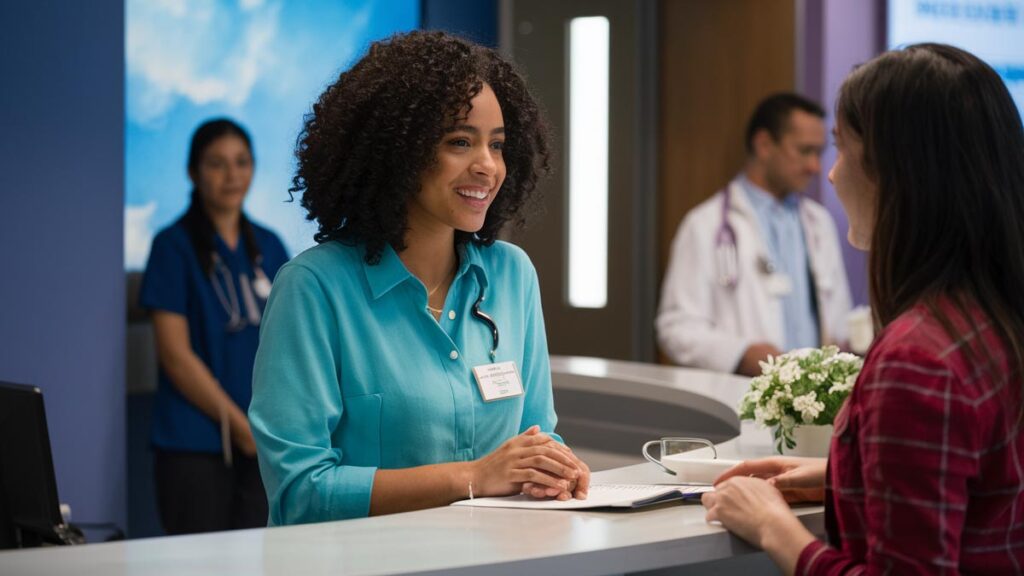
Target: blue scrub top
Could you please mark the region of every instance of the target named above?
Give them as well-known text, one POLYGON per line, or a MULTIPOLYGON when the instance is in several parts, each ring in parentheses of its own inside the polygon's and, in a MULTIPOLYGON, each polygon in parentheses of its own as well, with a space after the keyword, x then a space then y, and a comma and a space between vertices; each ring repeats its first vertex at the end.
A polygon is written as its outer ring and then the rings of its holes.
MULTIPOLYGON (((143 308, 172 312, 186 316, 192 349, 206 365, 225 391, 243 411, 247 411, 251 398, 252 369, 259 338, 259 325, 249 325, 235 332, 228 329, 229 313, 218 297, 210 277, 203 272, 183 222, 180 218, 176 223, 164 229, 155 237, 140 291, 140 303, 143 308)), ((153 411, 152 444, 161 449, 216 453, 222 449, 219 423, 205 415, 182 395, 170 380, 164 368, 160 365, 158 386, 153 411)), ((230 282, 219 272, 215 279, 227 298, 229 289, 234 292, 243 318, 248 318, 245 299, 240 291, 240 276, 246 275, 251 283, 254 276, 244 241, 241 237, 236 248, 232 250, 216 235, 215 247, 231 278, 230 282)), ((253 224, 256 242, 262 253, 262 271, 272 281, 278 270, 288 259, 284 246, 275 234, 266 228, 253 224)), ((265 302, 257 296, 255 300, 261 312, 265 302)))

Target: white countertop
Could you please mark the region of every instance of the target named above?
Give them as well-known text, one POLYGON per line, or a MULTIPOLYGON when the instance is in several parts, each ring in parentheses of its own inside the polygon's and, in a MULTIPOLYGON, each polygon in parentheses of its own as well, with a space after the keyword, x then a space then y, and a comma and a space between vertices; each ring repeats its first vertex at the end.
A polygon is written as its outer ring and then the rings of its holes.
MULTIPOLYGON (((576 574, 587 575, 620 574, 730 558, 756 551, 718 527, 706 524, 701 504, 674 502, 644 509, 561 511, 450 507, 372 518, 304 525, 32 550, 0 552, 0 575, 51 574, 84 576, 137 575, 150 576, 236 574, 245 575, 346 574, 367 576, 385 574, 576 574)), ((630 395, 671 403, 696 402, 700 412, 741 432, 739 437, 719 445, 719 457, 736 458, 771 455, 770 432, 737 420, 734 408, 746 387, 746 379, 697 370, 588 358, 552 357, 556 388, 588 390, 613 396, 630 395)), ((672 478, 652 464, 646 463, 595 473, 594 482, 672 483, 672 478)), ((821 506, 799 508, 796 513, 814 534, 824 534, 821 506)))
MULTIPOLYGON (((558 511, 447 507, 373 518, 304 525, 22 551, 0 552, 0 574, 73 574, 77 576, 142 575, 148 576, 236 574, 242 575, 347 574, 368 576, 386 574, 619 574, 733 557, 755 551, 720 528, 704 522, 704 508, 696 503, 676 502, 638 510, 558 511)), ((596 482, 670 482, 672 478, 647 463, 595 474, 596 482)), ((797 508, 797 513, 813 533, 823 533, 821 507, 797 508)))

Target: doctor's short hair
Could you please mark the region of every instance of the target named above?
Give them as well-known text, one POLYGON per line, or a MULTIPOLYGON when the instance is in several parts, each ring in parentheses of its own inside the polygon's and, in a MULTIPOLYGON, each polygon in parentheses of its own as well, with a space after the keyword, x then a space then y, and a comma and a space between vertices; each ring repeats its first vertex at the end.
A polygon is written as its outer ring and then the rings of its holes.
POLYGON ((537 181, 549 172, 549 131, 541 111, 517 69, 495 51, 440 31, 415 31, 373 43, 365 56, 327 88, 306 117, 296 150, 297 170, 290 193, 299 194, 308 219, 319 223, 314 239, 318 244, 334 240, 364 245, 366 262, 377 264, 385 247, 390 244, 397 252, 404 250, 408 200, 420 191, 422 175, 436 164, 438 145, 486 83, 493 90, 501 109, 505 127, 503 153, 507 173, 500 190, 490 206, 482 228, 475 233, 456 230, 456 243, 492 244, 507 221, 520 226, 525 222, 526 208, 534 206, 537 181))
POLYGON ((779 141, 788 128, 788 122, 792 111, 799 110, 818 117, 824 119, 826 114, 824 108, 817 103, 798 94, 785 92, 771 95, 762 100, 757 106, 748 121, 745 138, 746 152, 753 155, 753 141, 756 134, 762 130, 766 130, 775 142, 779 141))

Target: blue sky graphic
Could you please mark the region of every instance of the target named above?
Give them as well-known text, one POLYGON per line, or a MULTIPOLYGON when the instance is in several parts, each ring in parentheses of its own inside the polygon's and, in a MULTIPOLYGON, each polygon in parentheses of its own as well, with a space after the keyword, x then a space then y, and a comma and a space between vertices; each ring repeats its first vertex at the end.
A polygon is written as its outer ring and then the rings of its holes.
POLYGON ((243 0, 126 0, 126 81, 125 268, 132 271, 144 268, 154 232, 174 221, 186 208, 191 187, 186 171, 187 149, 192 132, 204 119, 226 115, 246 126, 252 137, 257 166, 245 209, 253 219, 274 229, 282 238, 292 256, 311 245, 315 225, 305 221, 299 202, 286 202, 294 168, 294 146, 305 115, 324 88, 363 54, 371 41, 420 26, 419 0, 305 0, 301 1, 243 0))

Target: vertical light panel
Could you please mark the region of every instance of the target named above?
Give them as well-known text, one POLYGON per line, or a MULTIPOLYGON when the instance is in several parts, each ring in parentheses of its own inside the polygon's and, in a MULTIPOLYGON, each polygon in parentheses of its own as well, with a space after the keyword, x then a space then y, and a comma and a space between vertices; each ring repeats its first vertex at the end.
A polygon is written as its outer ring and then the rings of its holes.
POLYGON ((608 140, 609 106, 609 22, 605 16, 573 18, 570 23, 569 60, 570 83, 569 88, 569 268, 568 294, 569 305, 580 308, 604 308, 607 302, 608 238, 608 140))

